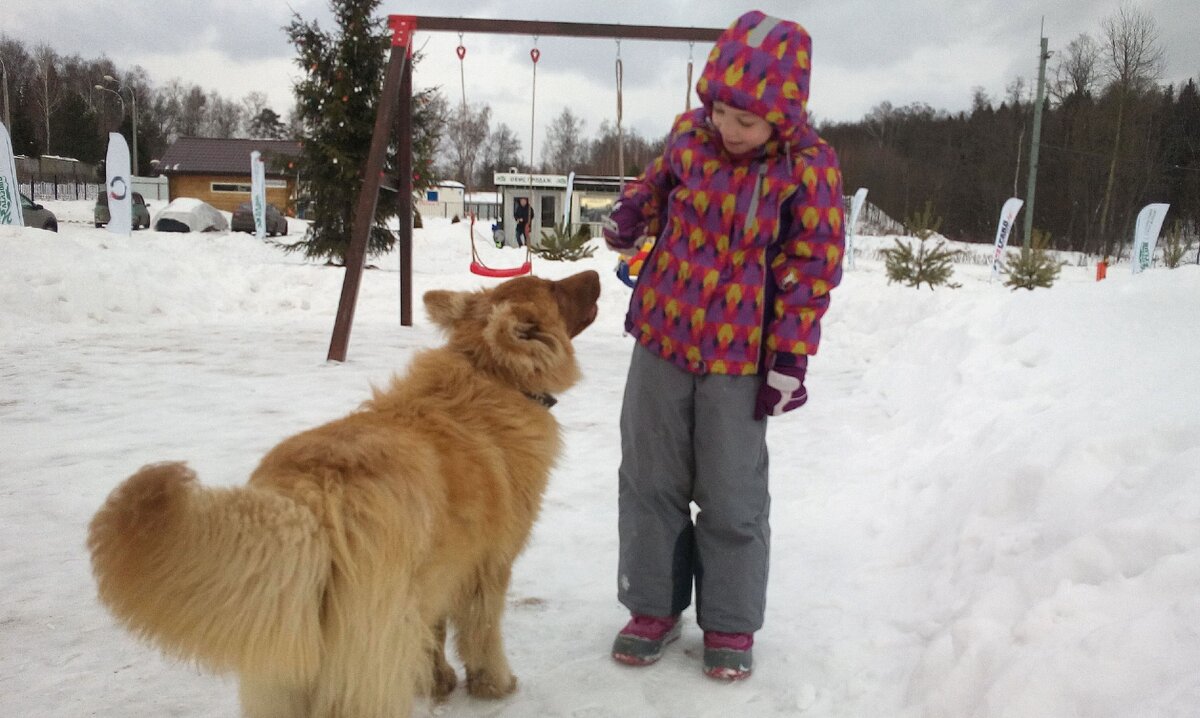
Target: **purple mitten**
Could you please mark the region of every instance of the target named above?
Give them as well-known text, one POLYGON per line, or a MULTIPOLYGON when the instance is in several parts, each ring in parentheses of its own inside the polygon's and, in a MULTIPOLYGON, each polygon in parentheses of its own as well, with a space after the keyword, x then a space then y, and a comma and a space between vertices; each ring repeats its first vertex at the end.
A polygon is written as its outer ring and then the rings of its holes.
POLYGON ((635 242, 642 232, 644 224, 640 213, 635 205, 619 200, 614 205, 611 213, 604 221, 602 233, 609 248, 614 251, 630 254, 636 251, 635 242))
POLYGON ((802 355, 779 354, 776 358, 773 368, 768 371, 758 392, 754 415, 756 421, 768 415, 776 416, 800 407, 807 401, 807 394, 804 383, 808 356, 802 355))

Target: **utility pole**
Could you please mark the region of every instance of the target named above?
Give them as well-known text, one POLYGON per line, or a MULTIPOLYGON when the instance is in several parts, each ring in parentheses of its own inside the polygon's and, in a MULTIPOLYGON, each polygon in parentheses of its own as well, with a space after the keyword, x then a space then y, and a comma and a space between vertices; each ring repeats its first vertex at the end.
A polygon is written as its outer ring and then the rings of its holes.
POLYGON ((1027 258, 1031 245, 1035 195, 1039 156, 1042 113, 1044 103, 1046 62, 1050 56, 1047 39, 1044 35, 1044 19, 1040 42, 1039 69, 1036 102, 1034 108, 1030 158, 1025 205, 1022 242, 1022 259, 1027 258))
POLYGON ((5 114, 5 125, 11 135, 13 130, 11 120, 11 111, 9 97, 7 69, 2 57, 0 57, 0 74, 2 74, 3 86, 3 98, 5 114))

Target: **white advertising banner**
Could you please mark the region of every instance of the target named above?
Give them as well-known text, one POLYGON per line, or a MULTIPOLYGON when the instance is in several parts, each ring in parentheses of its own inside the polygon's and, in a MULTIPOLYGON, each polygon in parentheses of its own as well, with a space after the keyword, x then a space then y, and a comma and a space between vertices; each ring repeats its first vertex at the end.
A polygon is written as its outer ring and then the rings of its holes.
POLYGON ((6 127, 0 122, 0 225, 8 225, 23 226, 23 219, 15 168, 15 161, 10 136, 6 127))
POLYGON ((1008 241, 1017 216, 1023 205, 1023 200, 1014 197, 1007 200, 1002 208, 995 240, 993 259, 991 266, 991 280, 999 275, 1003 253, 1008 241))
POLYGON ((131 235, 132 215, 131 161, 128 144, 120 133, 110 133, 106 159, 106 188, 110 218, 107 229, 112 233, 127 236, 131 235))
POLYGON ((570 233, 570 228, 572 205, 573 185, 575 177, 575 172, 571 171, 568 176, 567 188, 563 211, 563 225, 566 232, 570 233))
POLYGON ((847 268, 854 269, 854 241, 856 234, 856 226, 860 212, 865 203, 868 192, 868 188, 859 188, 856 192, 852 199, 849 219, 846 223, 845 228, 845 255, 847 268))
POLYGON ((266 232, 265 164, 259 151, 251 151, 251 203, 255 228, 255 235, 260 240, 264 240, 266 232))
POLYGON ((1169 207, 1167 203, 1155 203, 1145 206, 1139 213, 1136 221, 1132 260, 1132 273, 1136 274, 1150 267, 1154 254, 1160 230, 1169 207))

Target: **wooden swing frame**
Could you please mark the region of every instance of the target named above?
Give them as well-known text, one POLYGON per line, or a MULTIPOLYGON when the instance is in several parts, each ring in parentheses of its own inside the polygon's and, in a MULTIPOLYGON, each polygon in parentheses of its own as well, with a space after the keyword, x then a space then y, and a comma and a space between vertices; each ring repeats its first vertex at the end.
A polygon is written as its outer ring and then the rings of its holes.
POLYGON ((420 16, 408 15, 388 15, 388 25, 392 33, 391 47, 362 183, 352 219, 350 243, 346 254, 344 278, 327 360, 345 362, 381 181, 386 151, 395 128, 398 152, 397 178, 399 219, 400 289, 400 318, 402 326, 412 326, 412 221, 413 217, 412 148, 412 68, 413 36, 418 29, 433 32, 456 32, 486 34, 516 34, 539 37, 572 37, 697 42, 713 42, 725 28, 672 27, 420 16))

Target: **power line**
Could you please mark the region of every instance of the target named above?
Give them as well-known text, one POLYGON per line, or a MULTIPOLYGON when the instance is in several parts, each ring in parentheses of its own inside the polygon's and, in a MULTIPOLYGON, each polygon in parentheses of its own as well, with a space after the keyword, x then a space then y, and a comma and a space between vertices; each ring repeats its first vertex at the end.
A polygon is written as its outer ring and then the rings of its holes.
MULTIPOLYGON (((1093 157, 1105 160, 1109 160, 1112 155, 1091 151, 1081 150, 1044 143, 1041 143, 1041 147, 1045 149, 1051 149, 1071 154, 1093 157)), ((1200 167, 1192 167, 1169 163, 1153 163, 1154 166, 1183 171, 1200 172, 1200 167)), ((1130 164, 1137 162, 1136 160, 1118 158, 1119 162, 1130 164)))

